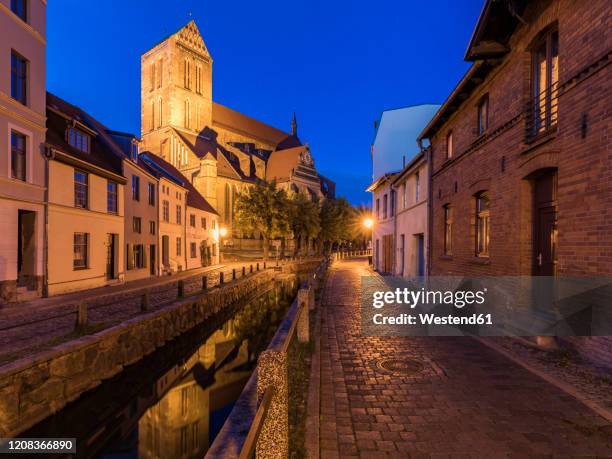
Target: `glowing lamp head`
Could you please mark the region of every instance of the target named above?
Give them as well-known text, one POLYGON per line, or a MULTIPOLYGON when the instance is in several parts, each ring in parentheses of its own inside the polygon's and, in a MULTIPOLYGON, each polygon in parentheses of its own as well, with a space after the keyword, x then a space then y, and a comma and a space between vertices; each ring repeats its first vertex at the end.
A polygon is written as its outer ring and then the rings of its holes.
POLYGON ((373 227, 374 223, 373 219, 369 218, 365 218, 363 221, 363 224, 366 229, 370 229, 373 227))
POLYGON ((228 231, 227 230, 226 228, 222 227, 221 229, 220 227, 219 233, 221 237, 225 237, 226 236, 228 231))

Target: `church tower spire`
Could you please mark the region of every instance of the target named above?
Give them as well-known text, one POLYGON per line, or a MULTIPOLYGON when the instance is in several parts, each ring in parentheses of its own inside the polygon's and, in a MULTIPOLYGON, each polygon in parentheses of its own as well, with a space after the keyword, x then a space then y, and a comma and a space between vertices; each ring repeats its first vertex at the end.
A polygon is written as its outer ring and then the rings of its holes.
POLYGON ((297 136, 297 121, 296 114, 297 113, 293 112, 293 118, 291 124, 291 132, 293 136, 297 136))

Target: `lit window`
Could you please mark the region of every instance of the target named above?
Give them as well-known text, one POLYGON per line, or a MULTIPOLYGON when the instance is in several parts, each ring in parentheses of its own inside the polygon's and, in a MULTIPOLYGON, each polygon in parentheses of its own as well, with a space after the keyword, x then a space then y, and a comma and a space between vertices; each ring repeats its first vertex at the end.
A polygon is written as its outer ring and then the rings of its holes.
POLYGON ((24 181, 26 180, 26 136, 15 131, 11 131, 11 176, 16 179, 24 181))
POLYGON ((446 141, 446 155, 447 159, 449 159, 453 157, 453 135, 452 131, 447 134, 446 141))
POLYGON ((74 233, 73 244, 73 269, 83 269, 87 268, 88 264, 88 251, 89 233, 74 233))
POLYGON ((482 192, 476 195, 476 252, 477 256, 489 256, 490 225, 490 218, 489 214, 490 200, 488 193, 482 192))

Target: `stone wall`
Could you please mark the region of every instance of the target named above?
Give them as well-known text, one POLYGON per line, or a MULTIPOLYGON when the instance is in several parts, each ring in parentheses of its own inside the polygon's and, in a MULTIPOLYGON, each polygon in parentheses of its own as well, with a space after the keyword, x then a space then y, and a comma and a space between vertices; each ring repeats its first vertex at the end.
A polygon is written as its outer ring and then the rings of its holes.
MULTIPOLYGON (((114 327, 57 346, 50 350, 35 356, 21 359, 0 368, 0 437, 12 437, 26 430, 63 407, 103 381, 121 372, 124 367, 134 363, 171 340, 201 323, 226 306, 268 287, 280 273, 275 270, 269 269, 201 294, 180 300, 170 307, 139 316, 114 327)), ((284 265, 283 272, 290 273, 312 269, 318 262, 284 265)))

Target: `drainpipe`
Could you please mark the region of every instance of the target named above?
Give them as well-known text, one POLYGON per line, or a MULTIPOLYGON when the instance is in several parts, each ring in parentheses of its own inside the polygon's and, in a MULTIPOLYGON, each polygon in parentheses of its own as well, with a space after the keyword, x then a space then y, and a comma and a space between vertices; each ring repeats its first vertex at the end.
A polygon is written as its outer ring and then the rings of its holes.
POLYGON ((44 143, 45 173, 44 182, 45 186, 44 199, 44 219, 43 242, 43 280, 42 297, 48 297, 48 236, 49 228, 48 230, 49 221, 48 217, 49 189, 49 163, 52 159, 54 155, 53 149, 44 143))
POLYGON ((433 154, 431 146, 423 150, 422 139, 419 139, 418 142, 421 149, 425 154, 428 173, 428 191, 427 214, 428 221, 427 234, 427 243, 426 247, 427 257, 427 268, 426 273, 428 278, 431 274, 432 257, 433 213, 433 188, 432 183, 433 169, 432 165, 433 159, 433 154))

